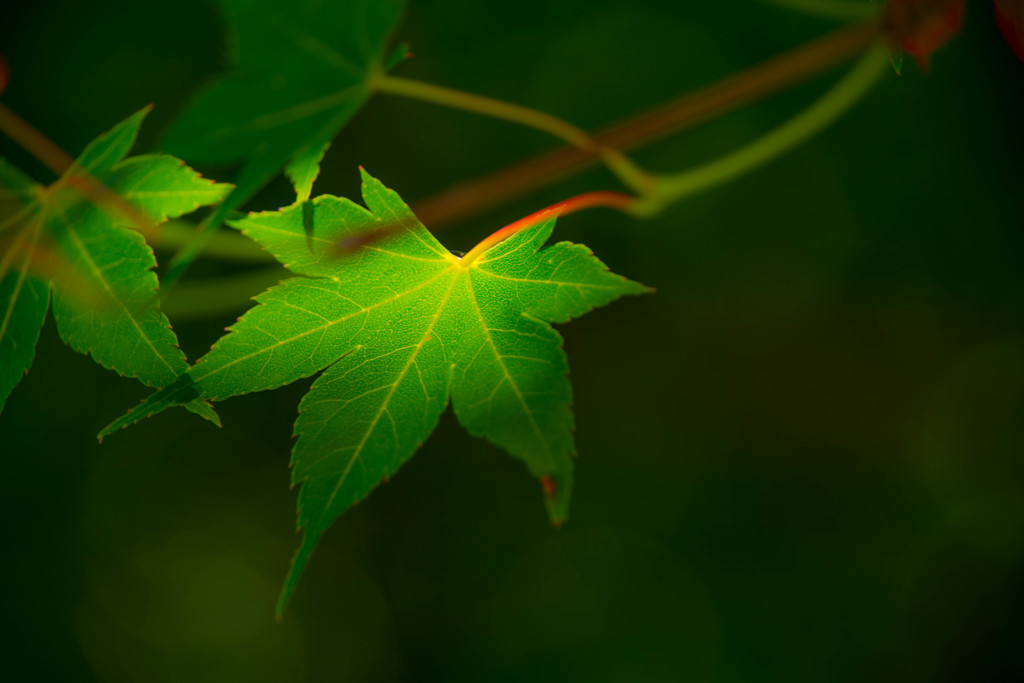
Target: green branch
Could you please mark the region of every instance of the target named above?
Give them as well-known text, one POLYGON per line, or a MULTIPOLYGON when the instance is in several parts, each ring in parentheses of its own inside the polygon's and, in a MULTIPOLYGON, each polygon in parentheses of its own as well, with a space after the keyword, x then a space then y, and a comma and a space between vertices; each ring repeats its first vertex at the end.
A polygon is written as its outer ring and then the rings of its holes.
POLYGON ((653 216, 668 205, 686 197, 722 184, 761 167, 811 138, 835 121, 866 95, 889 68, 888 54, 884 45, 878 44, 869 49, 846 75, 815 103, 774 130, 737 151, 691 170, 658 177, 656 188, 652 193, 638 202, 634 209, 634 215, 653 216))
POLYGON ((385 74, 377 73, 372 81, 372 86, 377 92, 415 99, 480 114, 530 127, 550 134, 577 148, 595 154, 625 185, 641 193, 650 190, 652 182, 650 174, 639 167, 616 148, 601 144, 581 129, 552 115, 526 107, 482 96, 385 74))

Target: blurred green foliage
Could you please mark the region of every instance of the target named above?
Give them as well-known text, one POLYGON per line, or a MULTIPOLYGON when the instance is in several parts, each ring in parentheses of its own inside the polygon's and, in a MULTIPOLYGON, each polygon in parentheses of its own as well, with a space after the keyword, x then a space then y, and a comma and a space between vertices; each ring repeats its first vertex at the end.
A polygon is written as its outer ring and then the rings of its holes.
MULTIPOLYGON (((5 680, 191 681, 378 680, 1003 681, 1023 678, 1024 546, 1024 68, 1001 40, 988 2, 970 2, 963 35, 936 56, 929 76, 908 64, 826 134, 770 166, 644 223, 597 210, 560 220, 559 236, 585 242, 614 269, 658 288, 659 294, 610 307, 562 329, 572 362, 579 457, 572 518, 561 531, 548 526, 535 482, 495 449, 460 432, 449 414, 417 458, 328 532, 283 625, 272 621, 273 602, 296 540, 287 466, 295 407, 308 382, 223 403, 223 431, 181 412, 160 417, 96 446, 97 430, 148 392, 61 345, 51 321, 44 329, 33 369, 11 396, 0 421, 4 636, 0 641, 0 676, 5 680)), ((703 85, 830 30, 833 24, 756 2, 410 0, 401 34, 416 54, 395 73, 537 107, 594 129, 703 85)), ((138 149, 157 149, 157 133, 225 63, 219 12, 203 0, 163 4, 40 0, 4 9, 0 45, 12 68, 7 104, 70 151, 151 101, 157 105, 138 149)), ((372 99, 329 150, 316 191, 356 196, 359 163, 407 197, 420 197, 553 146, 538 133, 421 103, 382 97, 372 99)), ((733 148, 795 112, 836 76, 831 74, 637 153, 640 163, 659 170, 677 170, 733 148)), ((616 187, 606 171, 594 170, 444 232, 447 244, 466 249, 501 224, 579 191, 616 187)), ((234 318, 214 317, 174 325, 190 359, 200 356, 234 318)), ((282 176, 248 206, 276 209, 294 196, 282 176)), ((46 183, 47 172, 3 139, 0 153, 46 183)), ((212 276, 242 267, 204 259, 191 275, 212 276)))

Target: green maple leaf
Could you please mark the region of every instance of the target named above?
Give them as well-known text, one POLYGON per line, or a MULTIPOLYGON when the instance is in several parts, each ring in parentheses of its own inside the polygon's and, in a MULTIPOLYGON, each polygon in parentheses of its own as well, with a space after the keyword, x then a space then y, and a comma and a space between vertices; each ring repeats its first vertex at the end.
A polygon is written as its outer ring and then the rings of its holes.
POLYGON ((372 94, 372 74, 385 68, 385 42, 400 20, 401 0, 347 0, 340 2, 301 0, 285 3, 274 0, 220 0, 229 30, 231 72, 207 85, 175 123, 163 143, 167 150, 194 163, 242 164, 234 192, 207 221, 213 227, 242 204, 291 161, 315 154, 347 123, 372 94))
POLYGON ((286 280, 255 298, 257 302, 176 384, 160 391, 106 428, 100 437, 168 408, 198 398, 217 401, 241 394, 275 388, 322 371, 300 403, 292 461, 294 483, 301 483, 298 526, 305 534, 281 596, 282 610, 323 531, 343 512, 397 470, 433 431, 450 398, 459 423, 522 460, 532 474, 543 479, 549 516, 557 523, 566 518, 571 491, 574 447, 568 367, 560 336, 548 323, 562 323, 622 296, 650 290, 611 272, 585 246, 562 242, 541 250, 553 230, 555 215, 495 245, 470 262, 452 255, 418 221, 397 194, 363 172, 363 208, 346 199, 325 195, 308 202, 230 222, 299 276, 286 280), (383 228, 388 234, 346 256, 338 247, 383 228))
MULTIPOLYGON (((165 387, 189 367, 166 317, 159 311, 154 255, 139 233, 124 226, 130 221, 109 206, 101 208, 85 198, 76 180, 85 174, 102 184, 154 224, 221 201, 233 187, 207 180, 175 158, 163 154, 126 157, 149 110, 145 108, 93 141, 61 179, 45 188, 0 159, 0 224, 0 234, 7 238, 0 266, 0 351, 5 359, 0 375, 0 406, 29 367, 49 303, 52 285, 54 315, 61 338, 77 351, 88 354, 105 367, 154 387, 165 387)), ((216 417, 207 405, 197 401, 187 406, 211 420, 216 417)))
POLYGON ((48 284, 39 280, 30 273, 30 266, 39 248, 41 227, 35 218, 38 211, 37 197, 39 188, 36 183, 1 158, 0 161, 0 237, 6 238, 3 243, 3 253, 0 261, 0 360, 0 411, 14 387, 31 365, 38 337, 48 309, 50 294, 48 284))

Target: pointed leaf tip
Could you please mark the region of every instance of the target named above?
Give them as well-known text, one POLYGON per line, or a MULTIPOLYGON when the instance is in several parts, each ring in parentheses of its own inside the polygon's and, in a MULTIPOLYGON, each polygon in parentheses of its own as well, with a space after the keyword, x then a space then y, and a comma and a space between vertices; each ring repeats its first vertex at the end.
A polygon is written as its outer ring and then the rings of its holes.
POLYGON ((322 532, 313 533, 308 526, 302 532, 302 542, 291 562, 275 607, 275 617, 279 623, 283 621, 284 613, 297 586, 299 580, 303 574, 311 556, 319 541, 322 532))
POLYGON ((329 140, 317 145, 310 147, 293 158, 285 168, 286 175, 294 186, 298 203, 305 202, 310 198, 312 187, 320 172, 320 164, 330 145, 329 140))

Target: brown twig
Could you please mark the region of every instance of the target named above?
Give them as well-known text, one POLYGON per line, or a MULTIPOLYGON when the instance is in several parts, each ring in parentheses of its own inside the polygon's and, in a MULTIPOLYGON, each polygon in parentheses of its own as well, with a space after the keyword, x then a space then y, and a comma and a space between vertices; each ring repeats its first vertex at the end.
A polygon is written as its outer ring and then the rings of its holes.
MULTIPOLYGON (((869 21, 845 28, 771 59, 698 92, 684 96, 659 108, 607 129, 593 136, 594 140, 609 148, 627 149, 685 129, 763 96, 799 82, 851 57, 880 36, 877 21, 869 21)), ((515 197, 520 196, 595 163, 596 154, 574 147, 565 147, 513 165, 487 176, 459 184, 448 190, 414 204, 413 208, 417 216, 432 229, 467 218, 515 197)))

